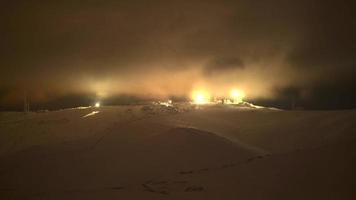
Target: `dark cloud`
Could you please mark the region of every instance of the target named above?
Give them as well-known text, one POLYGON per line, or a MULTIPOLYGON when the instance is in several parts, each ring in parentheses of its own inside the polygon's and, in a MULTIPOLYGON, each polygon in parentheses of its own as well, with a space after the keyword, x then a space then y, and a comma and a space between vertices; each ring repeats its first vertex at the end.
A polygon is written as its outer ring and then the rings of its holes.
MULTIPOLYGON (((186 96, 197 83, 203 82, 215 89, 214 84, 227 89, 233 85, 243 86, 252 99, 268 99, 276 102, 287 96, 279 88, 294 88, 311 93, 309 100, 321 99, 323 88, 332 88, 335 95, 345 87, 352 88, 346 84, 339 84, 344 80, 351 84, 354 80, 356 52, 354 46, 356 41, 355 2, 348 0, 333 1, 311 0, 289 1, 278 0, 264 1, 240 0, 236 1, 194 1, 184 2, 176 0, 168 1, 156 0, 143 2, 138 0, 124 1, 68 1, 18 1, 4 1, 0 9, 0 84, 1 96, 0 102, 4 105, 15 99, 20 102, 25 90, 31 94, 33 101, 41 103, 70 95, 76 96, 80 95, 111 96, 126 94, 142 96, 186 96)), ((347 92, 342 95, 347 98, 347 92)))
POLYGON ((334 81, 330 80, 327 82, 322 82, 309 87, 296 87, 292 86, 277 88, 275 88, 274 93, 274 98, 267 99, 259 98, 255 99, 251 99, 251 101, 257 104, 263 104, 268 106, 272 106, 287 109, 314 109, 318 110, 333 109, 351 109, 356 107, 356 93, 354 92, 356 89, 356 85, 354 84, 354 80, 350 78, 345 78, 347 79, 334 81))
POLYGON ((300 43, 295 44, 293 49, 290 53, 288 62, 290 62, 293 67, 305 69, 304 68, 313 70, 334 68, 332 71, 337 72, 347 70, 350 72, 356 67, 356 50, 354 46, 356 31, 356 21, 351 19, 356 19, 355 4, 350 1, 342 1, 332 2, 326 1, 317 10, 316 8, 317 13, 311 17, 309 21, 307 21, 303 31, 305 33, 300 43))

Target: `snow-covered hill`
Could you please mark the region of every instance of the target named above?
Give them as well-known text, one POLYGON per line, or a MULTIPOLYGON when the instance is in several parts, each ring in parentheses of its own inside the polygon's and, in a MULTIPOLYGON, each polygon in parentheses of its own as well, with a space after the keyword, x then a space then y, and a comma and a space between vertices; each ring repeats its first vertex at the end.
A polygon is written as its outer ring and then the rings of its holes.
POLYGON ((206 106, 182 105, 167 107, 158 105, 136 106, 124 106, 74 109, 39 113, 0 113, 0 199, 234 199, 354 199, 356 195, 354 188, 356 161, 356 123, 356 110, 332 111, 282 111, 271 109, 252 109, 253 105, 240 105, 206 106))

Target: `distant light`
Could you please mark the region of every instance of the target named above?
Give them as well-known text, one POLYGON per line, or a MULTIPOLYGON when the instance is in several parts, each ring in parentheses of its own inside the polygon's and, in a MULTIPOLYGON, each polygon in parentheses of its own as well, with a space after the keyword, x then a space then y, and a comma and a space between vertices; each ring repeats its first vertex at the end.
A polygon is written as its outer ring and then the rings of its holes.
POLYGON ((233 103, 238 103, 242 102, 244 97, 245 97, 245 95, 244 91, 236 89, 232 89, 234 90, 231 90, 230 95, 233 101, 233 103))
POLYGON ((194 104, 205 104, 210 103, 210 97, 209 93, 205 91, 200 90, 198 91, 193 91, 192 95, 192 99, 194 104))
POLYGON ((98 103, 95 103, 95 107, 98 107, 96 108, 100 107, 100 102, 96 102, 98 103))
POLYGON ((173 100, 169 100, 165 102, 158 101, 158 104, 161 105, 168 107, 173 106, 172 101, 173 100))

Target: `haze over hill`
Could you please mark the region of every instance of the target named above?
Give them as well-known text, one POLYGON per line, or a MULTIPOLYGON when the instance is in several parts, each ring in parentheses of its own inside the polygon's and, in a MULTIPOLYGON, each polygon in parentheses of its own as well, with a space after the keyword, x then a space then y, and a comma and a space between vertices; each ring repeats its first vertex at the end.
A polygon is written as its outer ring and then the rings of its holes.
POLYGON ((333 1, 313 0, 284 1, 272 0, 267 2, 244 0, 229 1, 197 0, 186 2, 179 0, 155 0, 144 2, 140 0, 77 1, 73 0, 51 1, 37 1, 18 0, 4 2, 0 9, 0 44, 0 109, 21 107, 25 92, 35 108, 50 105, 61 108, 90 105, 92 99, 109 100, 131 96, 147 99, 157 98, 166 99, 172 96, 190 98, 191 91, 203 88, 213 94, 219 95, 228 93, 231 88, 238 88, 246 92, 248 100, 259 105, 289 108, 292 100, 296 101, 297 106, 309 109, 333 109, 356 108, 355 81, 355 61, 356 53, 354 48, 356 29, 355 2, 350 0, 333 1))

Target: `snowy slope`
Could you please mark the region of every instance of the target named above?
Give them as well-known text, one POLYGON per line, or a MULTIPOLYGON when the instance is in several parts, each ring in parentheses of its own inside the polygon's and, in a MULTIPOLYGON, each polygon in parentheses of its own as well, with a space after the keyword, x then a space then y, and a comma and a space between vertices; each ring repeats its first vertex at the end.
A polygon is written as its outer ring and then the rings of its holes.
POLYGON ((352 110, 338 111, 279 111, 268 109, 239 109, 229 106, 210 106, 194 109, 190 106, 182 105, 174 109, 157 106, 126 106, 63 110, 54 112, 24 114, 20 113, 0 113, 0 199, 186 199, 352 199, 356 197, 352 186, 355 179, 356 159, 355 125, 356 111, 352 110))

